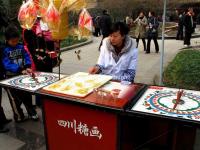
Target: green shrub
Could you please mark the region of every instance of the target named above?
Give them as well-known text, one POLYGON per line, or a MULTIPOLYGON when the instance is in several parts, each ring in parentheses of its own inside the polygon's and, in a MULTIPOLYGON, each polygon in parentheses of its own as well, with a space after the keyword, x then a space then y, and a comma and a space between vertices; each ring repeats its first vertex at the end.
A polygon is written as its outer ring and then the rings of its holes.
POLYGON ((164 73, 163 81, 165 86, 169 86, 178 88, 182 88, 191 89, 200 90, 200 51, 196 50, 186 50, 177 54, 173 61, 171 62, 165 70, 164 73))
POLYGON ((62 41, 61 42, 61 47, 65 47, 80 43, 87 41, 87 39, 85 38, 83 38, 79 40, 78 37, 74 36, 68 36, 67 38, 62 41))

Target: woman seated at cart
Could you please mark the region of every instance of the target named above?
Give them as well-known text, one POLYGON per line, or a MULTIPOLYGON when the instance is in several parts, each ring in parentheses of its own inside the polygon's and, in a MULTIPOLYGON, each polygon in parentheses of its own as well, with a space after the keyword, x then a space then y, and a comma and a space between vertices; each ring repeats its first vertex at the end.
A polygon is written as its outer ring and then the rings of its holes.
POLYGON ((131 83, 134 81, 136 70, 137 61, 138 55, 138 51, 136 47, 137 45, 135 40, 128 36, 129 30, 128 26, 125 24, 121 22, 117 22, 112 25, 109 37, 105 38, 101 47, 100 54, 96 65, 93 67, 89 69, 89 73, 94 74, 98 74, 98 73, 107 75, 111 75, 113 78, 113 80, 116 80, 124 82, 131 83))

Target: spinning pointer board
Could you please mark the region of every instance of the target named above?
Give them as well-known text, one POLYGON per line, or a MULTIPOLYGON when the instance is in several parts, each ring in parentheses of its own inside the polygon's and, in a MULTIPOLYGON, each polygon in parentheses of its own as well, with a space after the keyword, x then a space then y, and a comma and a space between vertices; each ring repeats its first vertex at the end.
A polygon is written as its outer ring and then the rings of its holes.
POLYGON ((141 97, 137 102, 131 109, 133 111, 141 112, 146 113, 171 117, 176 117, 189 120, 196 121, 200 121, 200 93, 199 91, 185 90, 181 91, 177 89, 171 88, 152 86, 147 89, 147 90, 141 97), (179 94, 181 93, 182 95, 179 94))
MULTIPOLYGON (((0 82, 1 85, 10 87, 17 88, 25 90, 32 92, 34 92, 39 89, 43 87, 53 83, 59 80, 59 75, 54 73, 36 72, 34 74, 34 79, 32 76, 28 75, 21 75, 11 78, 4 80, 0 82)), ((61 75, 61 78, 65 76, 61 75)))

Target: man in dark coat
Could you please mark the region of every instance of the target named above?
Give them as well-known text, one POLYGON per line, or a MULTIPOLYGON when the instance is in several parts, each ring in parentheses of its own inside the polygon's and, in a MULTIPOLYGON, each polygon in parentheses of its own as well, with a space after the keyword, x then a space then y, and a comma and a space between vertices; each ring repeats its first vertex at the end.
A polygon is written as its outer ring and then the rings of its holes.
POLYGON ((149 54, 150 53, 151 41, 153 39, 155 46, 156 53, 160 52, 159 51, 159 46, 157 41, 158 35, 158 31, 159 23, 156 17, 155 18, 155 13, 150 11, 149 13, 148 24, 148 29, 149 27, 147 34, 147 47, 146 54, 149 54))
POLYGON ((94 33, 95 36, 97 37, 101 35, 100 28, 99 24, 100 16, 97 16, 93 18, 93 22, 95 30, 94 33))
MULTIPOLYGON (((99 20, 99 26, 101 30, 101 32, 103 36, 102 40, 105 39, 104 38, 109 36, 110 32, 110 29, 112 24, 112 20, 110 16, 107 11, 108 10, 103 10, 103 13, 99 20)), ((102 41, 101 42, 99 47, 99 51, 102 44, 102 41)))
POLYGON ((109 36, 110 30, 112 24, 112 20, 110 16, 107 11, 108 10, 104 10, 103 13, 104 14, 100 17, 99 24, 100 28, 104 38, 108 36, 109 36))
POLYGON ((190 42, 192 33, 194 32, 194 27, 193 14, 194 16, 193 9, 191 8, 189 9, 188 10, 184 18, 185 33, 184 44, 184 46, 188 46, 186 47, 190 46, 191 43, 190 42))
POLYGON ((184 13, 180 11, 177 10, 178 18, 178 29, 177 33, 176 40, 183 40, 183 32, 184 18, 184 13))

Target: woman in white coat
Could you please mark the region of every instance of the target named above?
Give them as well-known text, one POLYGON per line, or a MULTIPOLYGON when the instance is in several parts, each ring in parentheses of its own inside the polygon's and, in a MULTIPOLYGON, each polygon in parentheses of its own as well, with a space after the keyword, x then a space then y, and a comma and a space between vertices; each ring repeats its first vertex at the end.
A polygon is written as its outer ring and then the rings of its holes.
POLYGON ((94 74, 99 73, 109 75, 113 76, 113 80, 124 81, 132 83, 134 81, 136 70, 138 54, 138 49, 137 51, 136 45, 137 45, 135 40, 128 36, 129 29, 127 25, 125 23, 121 22, 116 22, 116 23, 112 25, 109 37, 105 38, 101 47, 100 54, 99 58, 96 65, 93 67, 89 69, 89 73, 94 74))

